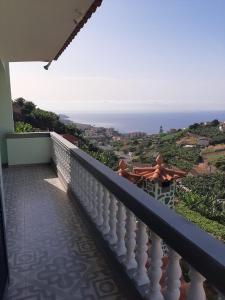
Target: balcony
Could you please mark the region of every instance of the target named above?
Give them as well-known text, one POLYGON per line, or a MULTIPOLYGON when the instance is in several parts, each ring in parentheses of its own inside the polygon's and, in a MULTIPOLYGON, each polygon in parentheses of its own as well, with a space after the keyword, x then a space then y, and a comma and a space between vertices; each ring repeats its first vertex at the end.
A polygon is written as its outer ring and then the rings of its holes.
POLYGON ((9 266, 9 282, 5 299, 124 299, 177 300, 225 299, 225 246, 151 197, 146 193, 112 171, 55 133, 30 133, 28 134, 9 134, 7 138, 8 160, 9 168, 3 168, 3 179, 5 195, 6 227, 7 246, 9 266))

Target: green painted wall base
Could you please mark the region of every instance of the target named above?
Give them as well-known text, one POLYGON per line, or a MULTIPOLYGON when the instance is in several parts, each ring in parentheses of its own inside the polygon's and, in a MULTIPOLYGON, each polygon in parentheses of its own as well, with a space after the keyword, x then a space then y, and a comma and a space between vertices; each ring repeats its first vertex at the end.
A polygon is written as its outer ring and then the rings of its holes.
POLYGON ((13 132, 14 130, 13 114, 12 107, 11 91, 10 86, 9 66, 8 62, 4 62, 0 60, 0 146, 2 162, 4 164, 8 163, 7 150, 7 146, 5 136, 6 133, 13 132))
POLYGON ((50 137, 38 137, 38 134, 37 137, 25 138, 19 137, 21 138, 11 138, 7 139, 8 157, 8 166, 22 165, 39 164, 46 163, 50 163, 51 159, 51 141, 50 137))

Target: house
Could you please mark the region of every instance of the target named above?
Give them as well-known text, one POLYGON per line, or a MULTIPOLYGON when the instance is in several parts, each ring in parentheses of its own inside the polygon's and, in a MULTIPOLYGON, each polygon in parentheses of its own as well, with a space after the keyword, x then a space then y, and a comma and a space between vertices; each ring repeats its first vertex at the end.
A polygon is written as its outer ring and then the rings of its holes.
POLYGON ((202 137, 198 135, 190 133, 187 133, 186 136, 182 137, 181 139, 176 142, 176 144, 186 148, 192 148, 198 146, 203 147, 207 147, 210 143, 210 142, 209 138, 205 137, 202 137))
POLYGON ((197 145, 201 147, 205 147, 209 146, 210 142, 210 140, 208 138, 204 137, 199 137, 197 140, 197 145))
POLYGON ((197 144, 198 136, 194 134, 190 133, 187 133, 187 134, 175 143, 178 145, 184 147, 191 147, 189 146, 195 147, 197 144))
MULTIPOLYGON (((46 71, 52 62, 57 60, 70 44, 95 11, 101 4, 101 0, 47 0, 43 1, 25 0, 0 0, 0 142, 1 146, 0 185, 0 299, 8 300, 39 299, 141 299, 162 300, 167 299, 180 300, 185 286, 186 299, 204 300, 210 285, 214 287, 215 295, 223 299, 225 292, 225 245, 196 226, 157 201, 142 190, 117 174, 55 132, 14 133, 9 70, 9 62, 22 62, 39 61, 44 62, 46 71), (180 262, 185 262, 185 278, 189 269, 188 284, 184 282, 180 262), (166 243, 170 250, 165 254, 162 247, 166 243)), ((159 176, 161 164, 154 171, 154 176, 159 176)))
POLYGON ((219 129, 221 132, 225 132, 225 122, 220 122, 219 127, 219 129))
POLYGON ((61 136, 65 139, 69 141, 71 143, 77 146, 78 146, 79 142, 79 138, 74 136, 70 134, 62 134, 61 136))

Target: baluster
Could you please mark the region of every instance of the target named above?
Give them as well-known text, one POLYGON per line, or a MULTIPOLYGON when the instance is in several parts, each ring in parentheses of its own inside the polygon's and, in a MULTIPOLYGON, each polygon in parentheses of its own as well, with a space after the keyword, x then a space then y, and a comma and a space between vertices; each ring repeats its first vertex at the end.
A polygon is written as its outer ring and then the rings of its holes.
POLYGON ((78 177, 79 183, 79 200, 82 201, 82 168, 80 164, 79 165, 79 179, 78 177))
POLYGON ((83 205, 87 210, 88 203, 88 199, 89 195, 88 192, 89 176, 88 177, 89 173, 84 169, 83 178, 82 177, 83 184, 84 194, 83 205))
POLYGON ((79 197, 81 201, 82 198, 82 191, 83 193, 82 188, 82 167, 83 166, 79 165, 79 174, 80 172, 79 179, 79 192, 80 190, 79 197))
POLYGON ((126 230, 125 225, 126 215, 125 208, 122 202, 118 201, 118 205, 117 222, 117 226, 116 230, 117 234, 117 239, 118 237, 116 248, 116 252, 118 256, 124 255, 126 254, 125 237, 126 230))
POLYGON ((87 212, 89 211, 90 193, 90 176, 89 172, 86 172, 85 179, 84 178, 85 182, 85 195, 86 193, 85 199, 84 206, 87 212))
POLYGON ((81 174, 80 165, 78 162, 78 166, 76 167, 78 167, 77 180, 77 188, 78 186, 76 193, 77 196, 80 200, 81 193, 80 178, 81 174))
POLYGON ((80 200, 83 204, 83 202, 85 198, 85 181, 84 179, 85 175, 85 171, 83 167, 81 167, 81 179, 80 183, 81 187, 81 193, 80 200))
POLYGON ((103 209, 104 193, 104 189, 102 185, 102 184, 99 183, 98 188, 99 201, 98 202, 98 211, 97 224, 100 228, 103 224, 103 209))
POLYGON ((147 273, 146 265, 148 258, 147 252, 148 248, 147 244, 148 240, 148 236, 146 230, 146 226, 142 221, 138 221, 137 224, 137 250, 136 254, 137 264, 137 272, 135 276, 135 279, 138 285, 143 285, 149 283, 149 279, 147 273))
POLYGON ((88 210, 88 211, 91 216, 93 209, 93 182, 94 184, 93 179, 93 177, 90 173, 89 176, 89 197, 88 201, 89 199, 88 203, 89 201, 88 210))
POLYGON ((68 151, 69 150, 65 150, 64 152, 65 156, 65 176, 64 178, 67 183, 69 183, 71 181, 70 172, 70 155, 68 151))
POLYGON ((180 280, 182 273, 179 261, 180 261, 180 255, 173 250, 174 249, 169 248, 168 259, 169 259, 168 263, 167 272, 166 284, 167 286, 165 294, 165 300, 179 300, 180 296, 180 287, 181 283, 180 280))
POLYGON ((72 156, 71 165, 72 163, 71 172, 71 188, 74 194, 76 191, 76 170, 77 172, 76 167, 76 163, 73 157, 72 156))
POLYGON ((92 217, 95 222, 97 222, 98 214, 98 186, 99 184, 97 180, 95 179, 93 179, 93 210, 92 217))
POLYGON ((109 224, 110 228, 108 237, 107 238, 107 239, 111 245, 115 244, 117 242, 117 238, 116 227, 117 220, 116 216, 118 207, 117 205, 117 201, 115 197, 110 193, 110 199, 109 220, 109 224))
POLYGON ((77 197, 79 188, 78 182, 79 174, 79 169, 78 164, 76 160, 74 160, 75 166, 76 166, 74 174, 74 184, 75 182, 74 191, 74 192, 77 197))
POLYGON ((83 194, 82 186, 83 182, 82 178, 83 180, 82 175, 82 167, 81 164, 79 167, 80 171, 79 180, 80 194, 79 196, 81 201, 82 198, 82 192, 83 194))
POLYGON ((198 272, 192 267, 190 267, 189 275, 191 280, 190 285, 188 291, 187 300, 205 300, 206 298, 205 292, 204 290, 203 283, 205 280, 205 278, 198 272))
POLYGON ((160 300, 164 300, 164 298, 161 292, 160 280, 162 275, 162 270, 161 268, 162 264, 163 250, 162 252, 161 239, 153 232, 151 232, 152 246, 151 244, 150 262, 151 262, 149 270, 150 287, 149 292, 148 299, 160 300))
POLYGON ((134 214, 128 208, 127 211, 126 229, 126 233, 125 242, 127 251, 125 261, 125 265, 127 269, 127 270, 134 269, 137 267, 137 262, 135 256, 136 236, 136 219, 134 214))
POLYGON ((105 187, 104 189, 104 195, 103 212, 103 221, 102 232, 105 236, 106 235, 108 234, 110 229, 109 222, 109 210, 110 198, 108 190, 105 187))
POLYGON ((75 194, 78 195, 79 193, 79 166, 78 162, 76 162, 76 166, 75 179, 74 178, 75 182, 75 194))

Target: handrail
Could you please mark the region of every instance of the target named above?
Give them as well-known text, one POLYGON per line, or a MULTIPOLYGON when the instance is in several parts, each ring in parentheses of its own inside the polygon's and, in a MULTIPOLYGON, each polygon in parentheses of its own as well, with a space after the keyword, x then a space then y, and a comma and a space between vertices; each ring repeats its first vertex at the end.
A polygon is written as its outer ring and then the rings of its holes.
POLYGON ((50 137, 50 132, 24 132, 20 133, 10 133, 6 134, 6 138, 9 139, 26 138, 33 138, 46 137, 50 137))
POLYGON ((207 279, 221 292, 225 293, 225 244, 215 239, 192 223, 188 221, 156 200, 127 180, 119 176, 113 171, 72 144, 66 141, 66 146, 63 138, 52 132, 51 137, 57 142, 64 145, 75 159, 97 179, 129 209, 143 222, 148 226, 170 246, 207 279))

